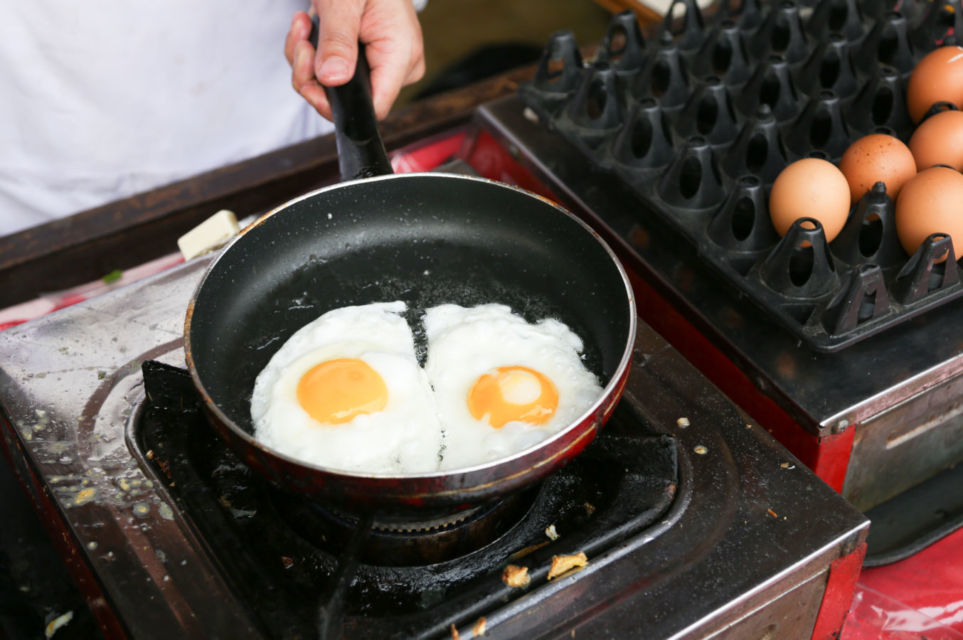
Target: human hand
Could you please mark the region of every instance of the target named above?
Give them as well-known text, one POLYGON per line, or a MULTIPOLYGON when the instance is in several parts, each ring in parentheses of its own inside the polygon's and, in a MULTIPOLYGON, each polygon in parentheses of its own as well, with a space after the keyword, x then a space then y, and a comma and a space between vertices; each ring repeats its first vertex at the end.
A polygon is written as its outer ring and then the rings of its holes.
POLYGON ((311 19, 306 12, 296 12, 285 42, 285 55, 292 68, 292 83, 296 91, 327 119, 332 120, 331 109, 322 86, 341 86, 353 76, 357 57, 359 40, 366 45, 366 56, 371 72, 372 97, 376 115, 380 120, 387 115, 403 86, 419 80, 425 73, 423 42, 420 25, 411 0, 312 0, 313 7, 319 17, 318 51, 307 41, 311 30, 311 19))

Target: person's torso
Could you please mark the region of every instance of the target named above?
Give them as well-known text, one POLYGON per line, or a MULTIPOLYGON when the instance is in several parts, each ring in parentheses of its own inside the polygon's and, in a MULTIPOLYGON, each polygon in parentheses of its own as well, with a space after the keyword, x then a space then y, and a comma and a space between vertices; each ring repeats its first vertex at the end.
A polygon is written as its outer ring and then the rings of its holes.
POLYGON ((283 55, 284 39, 294 12, 307 6, 307 0, 257 0, 241 3, 218 0, 164 0, 157 2, 90 0, 81 3, 36 0, 9 4, 0 28, 0 125, 0 235, 263 153, 326 131, 330 126, 291 89, 290 69, 283 55))

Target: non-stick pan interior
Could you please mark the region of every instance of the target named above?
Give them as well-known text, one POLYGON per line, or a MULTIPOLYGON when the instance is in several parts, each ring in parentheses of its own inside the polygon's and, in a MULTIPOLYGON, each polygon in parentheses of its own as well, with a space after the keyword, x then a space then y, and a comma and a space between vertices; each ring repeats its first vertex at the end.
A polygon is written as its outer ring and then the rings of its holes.
POLYGON ((197 292, 190 323, 189 344, 195 370, 211 399, 237 425, 252 432, 249 401, 255 378, 273 354, 295 330, 329 310, 343 306, 401 299, 409 304, 409 323, 419 337, 422 310, 444 302, 469 306, 493 302, 507 304, 531 321, 555 316, 584 339, 587 363, 605 385, 618 367, 627 345, 632 304, 622 275, 610 253, 589 230, 555 206, 525 192, 483 180, 445 175, 399 175, 344 184, 298 200, 267 218, 236 241, 214 263, 197 292))

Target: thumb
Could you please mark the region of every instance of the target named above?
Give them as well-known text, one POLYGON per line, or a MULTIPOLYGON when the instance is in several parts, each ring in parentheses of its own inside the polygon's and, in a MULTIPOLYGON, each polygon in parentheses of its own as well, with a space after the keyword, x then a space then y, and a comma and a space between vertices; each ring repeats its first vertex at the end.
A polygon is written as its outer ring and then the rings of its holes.
POLYGON ((317 51, 315 61, 315 75, 321 84, 327 86, 339 86, 350 80, 354 72, 358 52, 357 48, 360 24, 364 2, 356 0, 314 0, 319 18, 317 51))

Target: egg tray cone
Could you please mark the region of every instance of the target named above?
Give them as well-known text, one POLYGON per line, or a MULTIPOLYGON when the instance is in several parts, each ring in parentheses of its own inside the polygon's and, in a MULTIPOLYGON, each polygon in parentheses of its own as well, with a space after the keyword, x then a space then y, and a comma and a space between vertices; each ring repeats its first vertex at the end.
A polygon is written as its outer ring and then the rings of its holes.
POLYGON ((586 161, 617 176, 636 196, 636 216, 661 218, 697 248, 700 258, 814 351, 835 351, 963 295, 956 260, 939 261, 948 249, 956 257, 948 237, 933 235, 910 257, 899 246, 893 222, 893 202, 881 184, 853 206, 843 231, 829 244, 817 221, 798 221, 783 239, 773 230, 768 211, 768 191, 779 172, 789 163, 808 156, 837 162, 851 142, 869 133, 887 133, 907 142, 914 129, 904 99, 907 81, 917 61, 936 47, 954 42, 952 34, 963 32, 961 2, 900 2, 900 12, 886 1, 822 0, 812 3, 741 1, 737 12, 724 0, 708 19, 693 0, 674 0, 658 33, 646 39, 631 11, 616 14, 592 59, 584 60, 570 31, 561 31, 551 36, 532 79, 518 89, 522 101, 539 116, 541 122, 577 148, 586 161))

